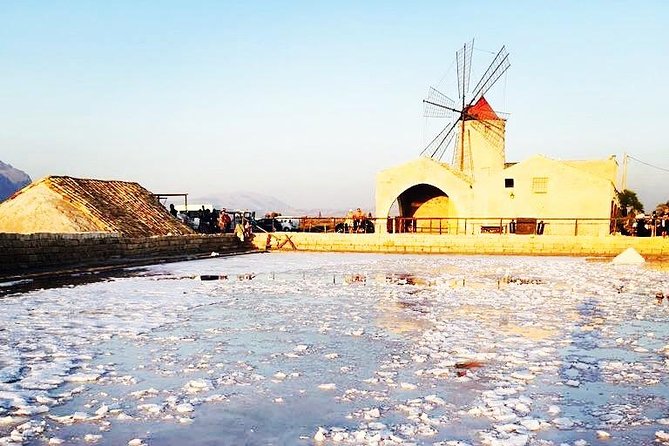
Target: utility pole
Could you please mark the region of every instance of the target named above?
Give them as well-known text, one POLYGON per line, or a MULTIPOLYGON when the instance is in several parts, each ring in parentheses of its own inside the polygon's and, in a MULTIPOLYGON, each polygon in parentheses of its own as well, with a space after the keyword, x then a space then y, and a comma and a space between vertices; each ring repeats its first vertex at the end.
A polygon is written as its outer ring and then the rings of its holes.
POLYGON ((627 189, 627 179, 628 161, 629 157, 627 153, 625 152, 623 156, 623 169, 621 183, 621 188, 622 188, 621 192, 627 189))

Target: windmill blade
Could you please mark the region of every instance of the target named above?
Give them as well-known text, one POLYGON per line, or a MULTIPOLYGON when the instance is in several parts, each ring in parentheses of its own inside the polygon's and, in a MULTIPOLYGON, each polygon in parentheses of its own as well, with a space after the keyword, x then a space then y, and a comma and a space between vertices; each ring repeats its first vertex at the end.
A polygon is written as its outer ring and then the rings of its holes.
POLYGON ((424 105, 424 117, 445 118, 452 118, 455 111, 455 101, 431 86, 427 98, 423 101, 424 105))
POLYGON ((425 148, 421 153, 421 155, 428 153, 430 157, 435 159, 440 160, 453 138, 457 132, 455 131, 459 120, 457 120, 447 125, 425 148))
POLYGON ((461 49, 456 52, 457 79, 458 81, 458 93, 460 100, 469 92, 469 88, 471 69, 472 53, 474 40, 472 39, 471 43, 465 43, 461 49))
POLYGON ((469 104, 470 106, 486 93, 507 70, 510 66, 509 57, 508 53, 505 47, 503 46, 498 53, 474 89, 474 93, 469 104))

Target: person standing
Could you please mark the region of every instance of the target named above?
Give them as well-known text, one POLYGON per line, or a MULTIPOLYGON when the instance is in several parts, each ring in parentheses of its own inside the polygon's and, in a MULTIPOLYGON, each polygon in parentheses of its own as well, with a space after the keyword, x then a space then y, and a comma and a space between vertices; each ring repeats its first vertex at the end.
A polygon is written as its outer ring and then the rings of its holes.
POLYGON ((218 220, 218 225, 220 230, 223 234, 227 233, 231 220, 230 216, 227 213, 225 208, 223 208, 220 212, 218 220))
POLYGON ((175 204, 170 204, 170 207, 169 211, 172 216, 176 218, 178 214, 178 213, 174 205, 175 204))

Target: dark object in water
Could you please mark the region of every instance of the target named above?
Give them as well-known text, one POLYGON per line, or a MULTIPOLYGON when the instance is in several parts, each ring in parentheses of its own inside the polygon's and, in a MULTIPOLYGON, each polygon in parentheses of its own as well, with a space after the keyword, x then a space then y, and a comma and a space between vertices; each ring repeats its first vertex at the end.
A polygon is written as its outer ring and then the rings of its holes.
POLYGON ((203 281, 223 280, 227 280, 228 279, 228 275, 200 275, 200 280, 203 281))
POLYGON ((482 367, 484 366, 484 363, 480 361, 474 360, 467 360, 469 361, 460 362, 455 364, 455 368, 458 369, 470 369, 482 367))
POLYGON ((366 276, 365 276, 361 274, 353 274, 351 275, 345 276, 345 279, 346 283, 365 283, 366 281, 366 276))
POLYGON ((656 293, 655 297, 659 300, 661 300, 665 297, 662 291, 660 291, 656 293))
POLYGON ((502 282, 509 284, 523 284, 521 285, 530 284, 542 284, 544 283, 540 280, 542 279, 530 278, 524 278, 516 277, 506 276, 502 278, 502 282))

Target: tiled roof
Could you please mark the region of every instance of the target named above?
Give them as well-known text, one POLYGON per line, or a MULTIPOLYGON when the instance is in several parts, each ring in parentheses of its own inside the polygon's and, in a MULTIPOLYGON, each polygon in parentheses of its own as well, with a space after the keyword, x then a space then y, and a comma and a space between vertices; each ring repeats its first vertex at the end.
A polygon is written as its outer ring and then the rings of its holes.
POLYGON ((93 223, 107 232, 119 233, 132 237, 141 237, 161 235, 181 235, 194 233, 189 227, 170 215, 166 208, 147 190, 137 183, 112 180, 82 179, 65 176, 49 176, 28 187, 14 195, 10 200, 16 198, 24 193, 29 194, 32 186, 42 183, 76 208, 93 223))

